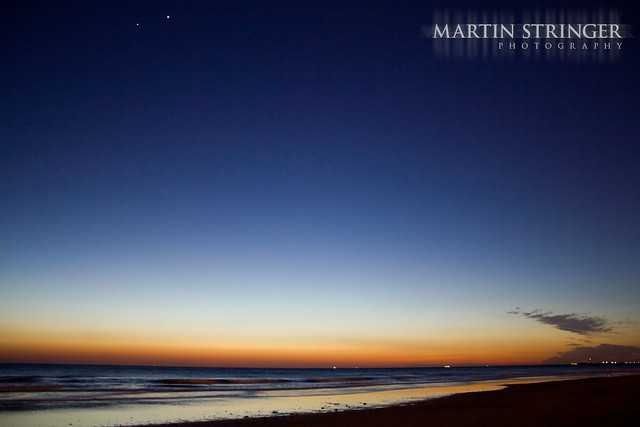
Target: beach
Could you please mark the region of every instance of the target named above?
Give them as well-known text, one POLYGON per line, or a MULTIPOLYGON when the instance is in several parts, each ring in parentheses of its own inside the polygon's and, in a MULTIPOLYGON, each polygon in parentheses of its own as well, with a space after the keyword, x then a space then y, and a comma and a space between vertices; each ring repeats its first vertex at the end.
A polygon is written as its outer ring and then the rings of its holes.
POLYGON ((268 424, 276 426, 309 425, 410 425, 597 425, 601 422, 610 425, 629 425, 640 419, 639 409, 640 371, 633 365, 606 364, 475 367, 317 369, 116 366, 112 365, 18 365, 0 365, 0 426, 38 426, 54 427, 83 426, 251 426, 268 424))
POLYGON ((399 426, 598 426, 636 426, 640 420, 640 375, 629 375, 511 385, 501 390, 458 394, 451 396, 383 408, 351 410, 336 412, 288 415, 276 415, 269 417, 168 424, 162 426, 216 427, 231 426, 399 426))

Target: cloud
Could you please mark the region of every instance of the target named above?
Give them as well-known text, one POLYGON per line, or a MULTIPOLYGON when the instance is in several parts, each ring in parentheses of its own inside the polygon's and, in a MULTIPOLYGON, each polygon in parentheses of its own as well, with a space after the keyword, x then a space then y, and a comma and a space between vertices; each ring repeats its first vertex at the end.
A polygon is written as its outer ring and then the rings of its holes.
POLYGON ((554 314, 551 312, 542 312, 538 309, 531 312, 523 312, 518 306, 514 310, 507 312, 510 314, 518 315, 535 320, 541 323, 553 326, 557 329, 574 333, 585 336, 595 333, 604 333, 613 331, 607 320, 601 317, 580 315, 575 313, 567 314, 554 314))
POLYGON ((576 362, 589 363, 587 362, 599 363, 606 361, 625 362, 640 361, 640 348, 632 346, 624 346, 609 344, 601 344, 596 347, 582 347, 576 348, 567 352, 561 353, 554 357, 547 359, 542 363, 555 364, 576 362))

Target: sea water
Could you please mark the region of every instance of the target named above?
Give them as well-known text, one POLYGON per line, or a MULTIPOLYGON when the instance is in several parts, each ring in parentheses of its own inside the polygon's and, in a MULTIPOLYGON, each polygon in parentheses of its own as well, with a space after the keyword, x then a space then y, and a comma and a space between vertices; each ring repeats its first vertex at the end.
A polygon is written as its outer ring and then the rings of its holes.
POLYGON ((129 425, 278 415, 299 412, 320 412, 383 406, 455 393, 495 389, 511 382, 616 375, 640 372, 638 365, 585 365, 470 367, 362 368, 290 369, 166 367, 82 365, 0 364, 0 426, 92 426, 129 425))

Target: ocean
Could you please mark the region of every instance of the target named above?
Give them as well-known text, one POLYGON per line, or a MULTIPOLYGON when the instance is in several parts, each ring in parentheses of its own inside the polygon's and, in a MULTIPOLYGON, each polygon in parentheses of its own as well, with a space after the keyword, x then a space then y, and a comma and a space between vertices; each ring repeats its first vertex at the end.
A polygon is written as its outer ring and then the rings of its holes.
POLYGON ((0 364, 0 426, 94 426, 131 425, 212 419, 273 416, 297 412, 317 412, 376 407, 456 393, 500 388, 504 384, 511 382, 616 375, 640 372, 640 365, 613 364, 534 366, 490 366, 456 367, 297 369, 167 367, 133 366, 18 364, 0 364))

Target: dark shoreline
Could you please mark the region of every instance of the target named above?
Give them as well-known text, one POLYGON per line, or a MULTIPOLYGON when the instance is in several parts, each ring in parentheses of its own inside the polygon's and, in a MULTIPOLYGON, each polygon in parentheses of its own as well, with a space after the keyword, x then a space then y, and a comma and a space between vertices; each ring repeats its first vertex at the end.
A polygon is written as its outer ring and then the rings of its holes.
POLYGON ((285 415, 269 417, 161 424, 155 426, 205 427, 246 426, 377 426, 565 426, 640 426, 640 375, 623 376, 606 377, 512 385, 502 390, 460 394, 409 404, 380 408, 324 413, 285 415))

